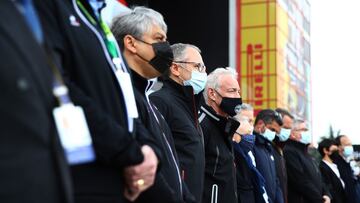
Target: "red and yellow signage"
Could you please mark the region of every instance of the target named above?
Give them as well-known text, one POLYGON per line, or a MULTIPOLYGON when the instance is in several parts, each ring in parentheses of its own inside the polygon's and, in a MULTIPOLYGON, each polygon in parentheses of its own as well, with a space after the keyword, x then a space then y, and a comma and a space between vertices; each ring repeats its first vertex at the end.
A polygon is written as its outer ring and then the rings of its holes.
POLYGON ((282 107, 288 109, 294 114, 309 121, 311 120, 310 111, 310 56, 309 33, 309 4, 306 0, 237 0, 237 49, 236 59, 237 69, 240 74, 239 78, 242 89, 242 96, 244 101, 253 105, 257 114, 260 109, 282 107))

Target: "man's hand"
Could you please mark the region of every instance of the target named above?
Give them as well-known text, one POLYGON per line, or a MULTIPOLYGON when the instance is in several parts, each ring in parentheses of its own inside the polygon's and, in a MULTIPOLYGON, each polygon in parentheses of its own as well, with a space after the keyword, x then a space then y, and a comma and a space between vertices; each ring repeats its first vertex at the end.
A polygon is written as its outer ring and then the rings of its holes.
POLYGON ((324 195, 323 198, 324 201, 322 202, 326 203, 330 203, 331 201, 330 197, 326 195, 324 195))
POLYGON ((126 184, 126 188, 124 194, 128 200, 133 201, 144 191, 153 185, 155 178, 158 162, 158 160, 154 152, 150 146, 144 145, 141 149, 144 156, 144 160, 141 164, 125 168, 124 172, 126 184))
POLYGON ((233 136, 232 140, 237 143, 240 143, 241 139, 241 136, 238 134, 236 132, 233 136))

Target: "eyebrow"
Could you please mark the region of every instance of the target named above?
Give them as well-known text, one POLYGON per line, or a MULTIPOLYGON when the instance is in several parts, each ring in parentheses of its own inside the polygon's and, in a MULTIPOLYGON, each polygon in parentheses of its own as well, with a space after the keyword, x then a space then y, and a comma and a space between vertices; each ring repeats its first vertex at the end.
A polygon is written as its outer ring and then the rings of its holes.
POLYGON ((228 88, 228 90, 237 90, 237 88, 231 87, 233 88, 228 88))

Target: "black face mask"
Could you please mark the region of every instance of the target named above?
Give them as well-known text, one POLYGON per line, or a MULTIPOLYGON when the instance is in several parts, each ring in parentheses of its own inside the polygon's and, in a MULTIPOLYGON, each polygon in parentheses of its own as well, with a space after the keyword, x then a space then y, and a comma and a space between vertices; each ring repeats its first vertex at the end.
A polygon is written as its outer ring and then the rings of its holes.
POLYGON ((153 43, 151 44, 139 39, 135 38, 137 40, 149 45, 151 45, 154 51, 155 55, 150 61, 146 60, 146 59, 139 55, 138 56, 144 60, 145 61, 146 61, 155 68, 158 72, 162 74, 167 70, 169 69, 172 63, 174 56, 171 48, 169 42, 165 41, 166 42, 161 42, 153 43))
POLYGON ((223 97, 216 91, 218 95, 222 98, 222 100, 219 106, 220 106, 221 109, 230 116, 232 117, 236 115, 241 109, 240 110, 242 103, 242 98, 235 98, 223 97))
POLYGON ((329 155, 329 156, 332 161, 339 160, 337 159, 341 158, 339 154, 338 150, 334 151, 333 151, 331 155, 329 155))

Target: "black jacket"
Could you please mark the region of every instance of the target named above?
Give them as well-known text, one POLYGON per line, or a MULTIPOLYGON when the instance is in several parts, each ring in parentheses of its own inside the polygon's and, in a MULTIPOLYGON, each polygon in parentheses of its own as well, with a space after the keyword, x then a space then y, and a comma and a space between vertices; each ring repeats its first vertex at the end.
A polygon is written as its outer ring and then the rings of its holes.
POLYGON ((331 199, 331 196, 326 189, 323 183, 321 175, 319 170, 313 160, 307 152, 307 145, 289 139, 284 149, 284 157, 286 161, 287 170, 288 178, 288 203, 323 203, 322 195, 328 195, 331 199))
POLYGON ((201 95, 194 96, 192 87, 188 86, 183 86, 170 79, 164 81, 162 89, 150 95, 150 99, 162 114, 167 122, 172 132, 174 139, 175 147, 179 158, 181 170, 181 174, 190 191, 194 196, 197 202, 201 202, 202 193, 203 191, 204 171, 205 161, 203 139, 203 135, 199 124, 197 115, 198 111, 197 104, 198 106, 198 99, 201 95))
MULTIPOLYGON (((138 119, 134 121, 136 132, 130 133, 128 129, 128 122, 124 97, 112 70, 113 64, 103 39, 104 35, 98 25, 94 26, 86 19, 74 0, 35 0, 49 41, 58 61, 61 66, 74 103, 83 107, 91 133, 96 154, 96 162, 73 166, 72 171, 76 202, 97 203, 97 202, 112 203, 125 201, 123 195, 123 167, 141 163, 143 159, 139 144, 136 140, 146 137, 148 132, 138 119)), ((82 0, 89 13, 96 19, 86 0, 82 0)), ((145 138, 140 143, 146 143, 145 138)))
POLYGON ((154 185, 140 196, 135 202, 159 202, 163 203, 190 202, 195 201, 183 182, 180 175, 180 169, 172 135, 170 130, 166 122, 161 114, 151 102, 146 95, 146 93, 151 87, 153 83, 138 75, 136 72, 132 71, 132 76, 135 88, 134 91, 140 118, 145 126, 151 133, 154 138, 161 148, 162 155, 161 164, 161 168, 157 174, 154 185))
POLYGON ((17 9, 11 0, 1 0, 0 5, 0 87, 1 91, 0 110, 0 203, 20 203, 24 202, 33 203, 72 203, 72 193, 70 172, 54 125, 52 113, 56 103, 52 93, 53 74, 47 63, 45 52, 35 39, 24 18, 17 9))
POLYGON ((326 184, 330 193, 332 197, 331 202, 334 203, 345 203, 346 201, 345 191, 340 180, 337 176, 327 164, 323 161, 321 161, 319 165, 319 168, 323 178, 324 183, 326 184))
MULTIPOLYGON (((282 190, 284 201, 284 203, 287 203, 287 187, 288 189, 287 182, 287 176, 286 165, 285 160, 283 154, 283 146, 286 144, 283 142, 281 142, 277 140, 274 140, 273 144, 274 152, 274 157, 275 161, 276 171, 279 181, 281 190, 282 190)), ((278 137, 275 137, 275 139, 278 139, 278 137)))
POLYGON ((210 106, 204 105, 200 109, 200 113, 199 120, 203 131, 205 148, 205 174, 203 198, 203 202, 206 203, 212 202, 213 198, 218 200, 214 202, 225 203, 230 203, 237 202, 236 175, 233 152, 232 139, 234 133, 239 126, 240 123, 233 119, 219 116, 210 106))
POLYGON ((345 190, 346 198, 346 202, 353 202, 360 203, 360 197, 357 196, 355 185, 357 184, 356 181, 357 181, 353 174, 352 168, 351 167, 349 163, 341 157, 338 157, 340 158, 334 160, 335 165, 336 164, 338 168, 340 173, 340 177, 341 177, 345 184, 345 190))
POLYGON ((254 131, 256 138, 254 149, 253 149, 256 162, 256 167, 263 176, 265 180, 265 187, 270 200, 269 202, 276 203, 283 203, 284 201, 282 192, 276 170, 274 154, 274 149, 271 142, 267 140, 261 135, 254 131))

